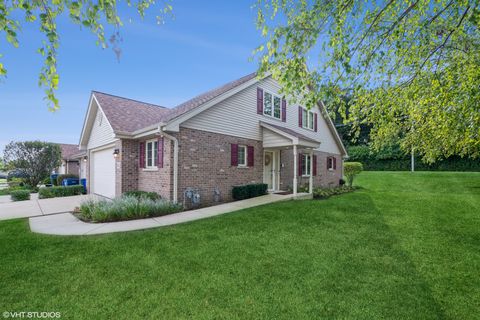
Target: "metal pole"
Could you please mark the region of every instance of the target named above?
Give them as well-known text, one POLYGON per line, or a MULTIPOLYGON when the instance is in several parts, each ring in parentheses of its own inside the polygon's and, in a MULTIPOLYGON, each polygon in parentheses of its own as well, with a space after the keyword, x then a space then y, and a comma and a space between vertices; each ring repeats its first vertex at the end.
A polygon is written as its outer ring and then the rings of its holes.
POLYGON ((414 150, 412 147, 411 152, 411 172, 414 172, 415 170, 415 163, 414 154, 414 150))

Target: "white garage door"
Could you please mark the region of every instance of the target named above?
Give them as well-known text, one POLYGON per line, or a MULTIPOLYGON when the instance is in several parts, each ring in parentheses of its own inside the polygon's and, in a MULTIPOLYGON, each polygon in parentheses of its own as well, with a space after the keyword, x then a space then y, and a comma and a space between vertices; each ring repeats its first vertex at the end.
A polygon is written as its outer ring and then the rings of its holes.
POLYGON ((93 152, 92 151, 91 172, 91 181, 92 193, 98 194, 112 199, 115 195, 115 159, 113 155, 114 150, 113 148, 109 148, 93 152))

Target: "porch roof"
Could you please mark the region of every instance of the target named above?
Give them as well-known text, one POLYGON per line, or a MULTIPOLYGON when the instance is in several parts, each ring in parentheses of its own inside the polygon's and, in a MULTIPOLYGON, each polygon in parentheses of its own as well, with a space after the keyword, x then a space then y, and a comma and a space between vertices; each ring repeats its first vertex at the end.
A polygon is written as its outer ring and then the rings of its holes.
POLYGON ((321 142, 308 137, 291 129, 269 123, 264 122, 260 120, 260 125, 263 129, 263 148, 276 147, 281 147, 290 146, 294 145, 307 147, 312 148, 318 148, 321 142))

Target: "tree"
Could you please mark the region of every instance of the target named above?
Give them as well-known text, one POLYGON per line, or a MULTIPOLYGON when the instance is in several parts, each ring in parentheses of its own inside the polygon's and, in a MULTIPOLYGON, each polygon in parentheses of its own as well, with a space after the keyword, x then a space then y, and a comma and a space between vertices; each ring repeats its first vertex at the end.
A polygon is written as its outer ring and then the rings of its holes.
MULTIPOLYGON (((45 36, 46 40, 38 51, 44 58, 44 63, 39 75, 39 85, 45 88, 45 94, 51 110, 59 109, 59 102, 55 95, 59 82, 59 75, 57 71, 57 50, 59 46, 59 35, 56 22, 58 17, 67 14, 71 22, 89 30, 97 36, 97 44, 104 48, 108 47, 104 26, 111 25, 115 30, 108 40, 118 58, 121 52, 119 45, 121 38, 119 30, 123 23, 118 13, 118 8, 122 2, 113 0, 94 1, 84 0, 61 0, 45 1, 22 0, 18 1, 0 1, 0 33, 4 33, 8 42, 15 47, 20 46, 17 34, 22 25, 12 14, 22 14, 25 19, 24 23, 33 23, 38 22, 39 29, 45 36)), ((134 7, 142 19, 147 9, 155 4, 155 0, 139 0, 135 1, 125 0, 126 5, 130 8, 134 7)), ((162 23, 164 17, 173 10, 168 0, 164 0, 164 6, 157 16, 157 22, 162 23)), ((5 67, 0 61, 0 78, 8 73, 5 67)))
POLYGON ((23 142, 11 142, 5 147, 4 154, 5 162, 10 166, 21 171, 26 176, 25 181, 30 187, 35 187, 57 167, 61 164, 61 150, 58 144, 36 141, 27 141, 23 142))
POLYGON ((428 162, 453 155, 476 157, 480 156, 480 63, 480 11, 479 0, 434 0, 383 1, 351 0, 328 1, 324 0, 257 0, 258 13, 257 24, 265 38, 265 43, 255 51, 261 55, 260 72, 270 72, 284 86, 284 93, 290 96, 303 95, 300 102, 310 107, 320 100, 327 101, 328 110, 340 106, 346 116, 342 96, 351 96, 348 121, 358 133, 361 124, 368 124, 371 128, 370 138, 373 149, 378 149, 399 139, 402 150, 407 154, 413 149, 428 162))

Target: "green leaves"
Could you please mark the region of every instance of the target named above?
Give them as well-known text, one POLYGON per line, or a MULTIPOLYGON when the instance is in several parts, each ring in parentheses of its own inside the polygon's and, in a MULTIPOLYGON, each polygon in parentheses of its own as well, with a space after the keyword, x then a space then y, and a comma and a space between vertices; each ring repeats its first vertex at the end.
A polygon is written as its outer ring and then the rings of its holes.
POLYGON ((301 103, 309 107, 318 99, 326 100, 328 109, 332 110, 342 101, 341 97, 348 96, 351 104, 347 120, 357 131, 362 123, 368 123, 372 128, 371 138, 373 148, 378 149, 397 140, 406 152, 413 147, 428 162, 454 154, 463 156, 480 157, 479 65, 480 61, 479 2, 440 0, 433 2, 425 0, 393 1, 342 0, 336 2, 317 0, 310 2, 299 0, 260 0, 257 4, 257 27, 265 38, 264 45, 255 53, 261 55, 259 71, 270 72, 284 86, 284 93, 290 96, 296 96, 302 93, 301 103))
MULTIPOLYGON (((117 12, 118 0, 105 0, 98 2, 92 2, 88 0, 82 0, 74 1, 68 0, 34 1, 19 0, 10 2, 0 1, 0 33, 4 34, 7 41, 15 47, 19 46, 17 35, 20 23, 12 19, 11 12, 16 11, 25 13, 25 22, 34 22, 38 20, 39 28, 45 37, 44 45, 36 51, 45 59, 39 74, 39 85, 45 89, 45 98, 50 110, 57 110, 60 106, 55 93, 60 83, 57 71, 57 50, 59 46, 59 36, 56 21, 58 16, 66 11, 71 21, 88 29, 97 36, 97 45, 107 49, 104 24, 113 27, 117 38, 119 37, 118 29, 122 26, 122 22, 117 12)), ((143 17, 146 10, 155 4, 155 0, 138 0, 134 5, 139 15, 143 17)), ((169 0, 167 0, 159 11, 159 18, 171 13, 173 9, 169 0)), ((5 76, 7 72, 4 66, 0 63, 0 76, 5 76)), ((113 49, 118 56, 119 49, 116 42, 113 49)), ((126 0, 127 5, 131 7, 132 1, 126 0)))

